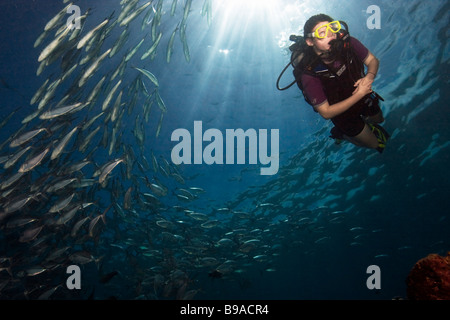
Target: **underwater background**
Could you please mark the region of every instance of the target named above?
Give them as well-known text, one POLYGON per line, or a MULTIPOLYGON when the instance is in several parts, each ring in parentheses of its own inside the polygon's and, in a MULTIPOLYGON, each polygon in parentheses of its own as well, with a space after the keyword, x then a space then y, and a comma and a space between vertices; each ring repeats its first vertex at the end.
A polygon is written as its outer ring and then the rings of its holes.
MULTIPOLYGON (((34 46, 49 21, 69 4, 61 1, 0 0, 0 123, 1 189, 0 250, 0 299, 8 299, 220 299, 379 299, 406 298, 406 278, 414 263, 431 253, 446 254, 450 249, 450 175, 446 169, 450 156, 449 69, 449 1, 343 1, 166 0, 154 1, 126 25, 112 24, 133 1, 72 1, 87 15, 78 39, 67 41, 51 54, 44 66, 37 60, 44 48, 56 38, 55 32, 71 16, 67 13, 38 46, 34 46), (321 118, 305 101, 297 86, 279 92, 274 84, 289 59, 289 34, 302 34, 305 20, 321 12, 348 23, 350 34, 360 40, 381 62, 373 87, 385 100, 381 105, 385 118, 384 127, 392 135, 383 154, 344 143, 338 146, 328 137, 331 123, 321 118), (175 129, 184 128, 194 135, 194 121, 202 121, 203 129, 251 129, 279 129, 279 171, 274 175, 260 175, 261 164, 223 164, 173 164, 170 154, 176 143, 170 139, 175 129), (58 158, 50 160, 50 151, 40 163, 7 186, 3 183, 18 173, 24 163, 60 142, 76 125, 80 126, 58 158), (81 38, 107 18, 109 30, 93 57, 81 63, 95 49, 73 49, 81 38), (104 76, 105 80, 95 103, 60 117, 40 118, 44 112, 85 100, 104 76), (91 78, 80 87, 79 80, 96 58, 117 44, 118 38, 123 40, 116 53, 104 59, 91 78), (81 290, 67 288, 67 265, 81 265, 81 290), (366 286, 369 265, 379 265, 381 272, 381 289, 371 290, 366 286), (18 148, 10 145, 13 139, 36 128, 47 128, 18 148), (367 23, 374 13, 366 10, 371 4, 380 8, 380 29, 369 29, 367 23), (116 159, 124 160, 104 175, 104 184, 94 172, 116 159), (60 80, 46 104, 37 106, 56 79, 60 80), (6 162, 21 149, 26 153, 13 166, 5 168, 6 162), (123 113, 115 120, 106 117, 117 102, 123 113), (102 111, 102 105, 120 78, 120 84, 109 105, 102 111), (56 212, 50 208, 70 196, 71 204, 56 212), (74 216, 62 223, 57 222, 71 208, 77 208, 74 216), (162 34, 151 57, 140 59, 162 34), (158 85, 135 68, 148 70, 156 77, 158 85), (65 179, 74 179, 58 190, 48 188, 65 179), (128 62, 123 59, 144 39, 142 44, 128 62), (82 131, 81 126, 98 115, 94 125, 82 131), (40 87, 45 89, 34 104, 29 103, 40 87), (91 141, 82 149, 82 142, 99 127, 91 141), (68 170, 86 159, 87 165, 76 170, 68 170), (86 217, 74 236, 74 226, 86 217), (24 123, 24 119, 39 110, 35 117, 24 123)), ((294 80, 289 68, 280 81, 283 86, 294 80)), ((131 13, 149 1, 135 1, 131 13)))

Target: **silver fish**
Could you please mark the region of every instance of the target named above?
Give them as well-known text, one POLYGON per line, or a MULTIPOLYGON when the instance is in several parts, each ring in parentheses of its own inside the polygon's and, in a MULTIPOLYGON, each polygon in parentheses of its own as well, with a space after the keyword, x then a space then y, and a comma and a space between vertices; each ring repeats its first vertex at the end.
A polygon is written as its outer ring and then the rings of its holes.
POLYGON ((11 203, 4 207, 4 213, 9 214, 17 211, 23 208, 30 200, 34 198, 34 195, 30 195, 32 196, 27 196, 22 198, 18 200, 13 200, 15 201, 11 203))
POLYGON ((127 40, 129 36, 129 32, 128 29, 125 29, 117 40, 114 44, 110 53, 109 56, 111 58, 120 50, 127 40))
POLYGON ((94 258, 89 252, 85 251, 78 251, 80 252, 76 252, 69 256, 69 260, 74 263, 82 265, 93 261, 95 260, 94 258))
POLYGON ((107 210, 108 212, 111 207, 111 204, 104 212, 93 219, 92 220, 89 225, 89 236, 93 237, 94 235, 94 230, 99 220, 100 220, 101 218, 105 225, 106 223, 106 216, 107 210))
POLYGON ((125 57, 124 57, 119 65, 111 76, 111 81, 112 81, 119 75, 120 75, 126 66, 126 64, 125 57))
POLYGON ((66 27, 64 31, 47 46, 41 53, 38 59, 38 62, 41 62, 49 57, 62 42, 65 37, 66 36, 67 36, 70 30, 70 28, 66 27))
POLYGON ((37 219, 33 218, 17 218, 13 220, 9 220, 7 224, 6 222, 6 227, 9 228, 13 228, 22 227, 30 223, 37 221, 37 219))
POLYGON ((24 173, 22 172, 17 172, 17 173, 13 175, 8 179, 1 182, 0 186, 0 190, 3 190, 7 188, 16 182, 22 177, 24 173))
POLYGON ((171 56, 172 54, 174 41, 176 33, 179 27, 178 25, 173 32, 169 40, 167 50, 166 59, 167 63, 170 63, 171 56))
POLYGON ((32 267, 26 270, 26 275, 29 276, 35 276, 42 273, 46 271, 48 269, 38 266, 34 267, 32 267))
POLYGON ((176 8, 177 4, 177 0, 173 0, 172 2, 170 15, 173 16, 175 13, 176 8))
POLYGON ((117 83, 111 90, 106 97, 102 105, 102 111, 104 111, 108 106, 113 96, 120 85, 122 81, 123 80, 119 80, 117 83))
MULTIPOLYGON (((122 9, 120 14, 118 18, 117 17, 117 22, 120 23, 123 21, 136 6, 139 0, 130 0, 132 1, 127 1, 127 5, 122 9)), ((125 2, 121 1, 121 5, 125 2)))
POLYGON ((112 155, 112 154, 117 142, 117 136, 118 128, 116 127, 114 127, 112 131, 111 138, 110 142, 108 155, 112 155))
POLYGON ((78 64, 75 64, 65 72, 61 77, 61 81, 63 81, 69 77, 78 66, 78 64))
POLYGON ((48 31, 54 28, 58 23, 64 16, 67 12, 67 9, 73 4, 71 3, 59 12, 50 20, 49 20, 44 28, 44 31, 48 31))
POLYGON ((24 154, 32 147, 30 146, 27 147, 22 149, 16 153, 4 164, 4 168, 7 169, 13 166, 18 160, 24 154))
POLYGON ((182 20, 182 24, 185 24, 186 21, 190 11, 192 0, 187 0, 185 5, 183 18, 182 20))
POLYGON ((98 126, 91 132, 89 134, 84 140, 80 146, 79 149, 80 152, 85 152, 85 151, 92 139, 97 133, 100 129, 100 126, 98 126))
POLYGON ((128 62, 135 54, 144 42, 145 39, 142 39, 127 55, 125 58, 125 62, 128 62))
POLYGON ((75 237, 78 232, 78 231, 81 227, 90 217, 86 217, 76 222, 71 231, 71 236, 74 237, 75 237))
POLYGON ((8 122, 14 115, 15 114, 16 114, 18 110, 19 112, 20 107, 12 111, 9 115, 4 118, 0 124, 0 128, 4 127, 8 122))
POLYGON ((31 105, 33 105, 42 95, 45 90, 46 87, 50 79, 48 77, 46 80, 36 92, 32 98, 30 102, 31 105))
POLYGON ((121 158, 113 161, 106 165, 100 174, 99 179, 99 183, 102 184, 106 179, 109 174, 116 166, 122 162, 124 162, 124 160, 125 159, 121 158))
POLYGON ((78 111, 82 109, 83 107, 87 105, 87 102, 86 104, 80 103, 76 103, 71 105, 58 108, 59 109, 50 110, 45 112, 38 117, 43 120, 52 119, 61 116, 65 115, 74 111, 78 111))
POLYGON ((153 1, 149 1, 137 9, 131 14, 127 16, 124 20, 121 21, 120 26, 124 26, 127 25, 133 20, 147 8, 152 2, 153 1))
POLYGON ((42 109, 50 100, 50 99, 54 97, 55 92, 57 88, 61 82, 61 79, 59 78, 53 82, 48 86, 47 91, 44 96, 40 101, 38 105, 38 109, 42 109))
POLYGON ((86 34, 78 43, 77 45, 77 49, 81 49, 82 47, 86 45, 86 44, 96 33, 99 29, 106 25, 109 21, 110 20, 106 19, 105 20, 93 29, 86 34))
POLYGON ((209 27, 211 25, 212 11, 212 5, 211 0, 205 0, 201 11, 202 16, 207 16, 207 21, 209 27))
POLYGON ((135 69, 139 71, 146 76, 146 77, 150 79, 153 84, 157 87, 159 86, 159 83, 156 77, 150 71, 143 69, 135 67, 135 69))
POLYGON ((141 31, 145 31, 143 30, 150 24, 152 20, 150 18, 151 14, 155 12, 155 9, 152 7, 151 7, 146 14, 143 19, 141 25, 141 31))
POLYGON ((92 63, 92 64, 86 71, 80 79, 78 85, 80 87, 82 87, 93 74, 96 71, 100 64, 106 57, 111 51, 111 49, 109 49, 101 55, 97 60, 92 63))
POLYGON ((165 220, 159 220, 157 221, 156 222, 156 223, 159 227, 164 228, 170 228, 174 225, 169 221, 165 220))
POLYGON ((31 170, 40 164, 43 159, 50 149, 48 146, 47 148, 37 155, 23 164, 22 165, 19 170, 19 172, 27 172, 31 170))
POLYGON ((60 258, 63 254, 67 252, 70 248, 69 246, 67 246, 57 249, 49 254, 46 258, 45 261, 55 261, 60 258))
POLYGON ((159 90, 156 90, 155 97, 156 101, 158 105, 158 106, 163 113, 167 112, 167 110, 166 106, 159 93, 159 90))
MULTIPOLYGON (((91 162, 90 160, 84 159, 83 161, 76 163, 73 164, 66 168, 62 168, 62 169, 60 172, 63 174, 71 174, 75 172, 79 171, 88 164, 92 163, 91 162)), ((79 179, 76 178, 70 178, 65 180, 70 180, 74 181, 79 179)), ((59 176, 59 173, 58 174, 59 176)))
POLYGON ((125 193, 124 198, 124 209, 127 210, 131 209, 132 197, 133 188, 131 185, 125 193))
POLYGON ((33 227, 26 230, 24 232, 19 239, 19 242, 29 242, 35 239, 37 239, 36 238, 43 228, 43 226, 38 226, 40 227, 33 227))
POLYGON ((201 224, 201 227, 204 228, 209 229, 214 227, 220 224, 220 221, 218 220, 211 220, 207 221, 201 224))
POLYGON ((56 225, 60 225, 65 224, 70 221, 81 207, 80 205, 76 205, 71 209, 69 210, 65 213, 56 221, 56 225))
POLYGON ((103 115, 104 115, 104 112, 99 113, 97 116, 96 116, 91 119, 85 123, 84 123, 82 127, 82 131, 84 131, 90 128, 90 127, 97 119, 103 115))
POLYGON ((157 127, 156 133, 156 137, 158 137, 160 133, 162 126, 163 119, 164 115, 164 113, 161 113, 159 121, 157 127))
POLYGON ((57 182, 54 184, 49 186, 45 189, 47 193, 52 193, 64 188, 65 187, 73 182, 79 180, 76 178, 68 178, 57 182))
POLYGON ((54 205, 50 208, 49 212, 52 213, 58 212, 62 210, 69 205, 75 195, 75 193, 74 193, 69 196, 61 200, 54 205))
POLYGON ((36 118, 41 112, 41 110, 37 109, 39 110, 37 110, 26 117, 20 122, 23 124, 29 123, 32 120, 36 118))
POLYGON ((144 53, 144 54, 141 58, 141 60, 143 60, 147 58, 149 56, 153 54, 158 46, 160 41, 162 37, 162 33, 159 33, 158 37, 156 39, 153 44, 148 51, 144 53))
POLYGON ((184 41, 183 44, 183 50, 185 57, 186 60, 189 64, 190 60, 190 56, 189 49, 188 45, 186 41, 184 41))
POLYGON ((192 213, 188 213, 187 215, 192 218, 199 221, 205 221, 209 220, 208 216, 205 214, 197 212, 190 212, 192 213))
POLYGON ((103 76, 102 78, 96 85, 90 94, 87 99, 88 100, 86 101, 91 103, 91 105, 95 104, 96 98, 97 98, 101 88, 102 88, 104 82, 106 78, 106 76, 103 76))
POLYGON ((70 139, 75 133, 78 129, 78 127, 75 127, 60 141, 53 151, 51 155, 50 159, 53 160, 59 157, 68 143, 70 139))
POLYGON ((61 287, 63 285, 58 285, 54 287, 53 287, 46 291, 37 298, 39 300, 47 300, 55 293, 57 289, 61 287))
POLYGON ((111 121, 114 122, 116 121, 119 115, 119 109, 121 105, 122 93, 123 93, 121 90, 117 97, 113 107, 112 109, 111 116, 111 121))
POLYGON ((44 40, 48 35, 50 33, 47 31, 42 32, 41 34, 36 40, 33 47, 35 48, 39 46, 44 40))
POLYGON ((149 186, 152 191, 158 196, 163 197, 161 196, 166 196, 168 191, 167 188, 162 186, 155 183, 151 183, 149 186))

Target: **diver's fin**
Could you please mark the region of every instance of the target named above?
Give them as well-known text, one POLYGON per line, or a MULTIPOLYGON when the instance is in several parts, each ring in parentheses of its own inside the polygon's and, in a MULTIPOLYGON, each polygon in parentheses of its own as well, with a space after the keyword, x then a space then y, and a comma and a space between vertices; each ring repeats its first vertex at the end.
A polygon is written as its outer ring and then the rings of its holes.
POLYGON ((344 135, 342 131, 336 127, 333 127, 330 131, 330 138, 334 139, 335 140, 335 144, 340 144, 342 143, 344 139, 344 135))
POLYGON ((386 144, 387 140, 390 138, 390 134, 381 126, 377 124, 368 124, 371 130, 375 135, 376 136, 379 143, 378 148, 377 146, 377 151, 381 153, 384 151, 386 144))

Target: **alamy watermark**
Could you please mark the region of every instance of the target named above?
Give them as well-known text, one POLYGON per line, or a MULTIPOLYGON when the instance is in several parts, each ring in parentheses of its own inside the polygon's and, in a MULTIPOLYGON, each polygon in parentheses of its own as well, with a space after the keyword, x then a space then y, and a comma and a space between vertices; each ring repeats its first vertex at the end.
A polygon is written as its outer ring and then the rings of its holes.
POLYGON ((375 5, 371 5, 367 8, 366 12, 367 14, 371 14, 366 23, 368 29, 381 29, 381 11, 379 6, 375 5))
POLYGON ((80 19, 81 17, 81 11, 79 6, 75 5, 72 5, 67 8, 67 14, 71 14, 71 16, 67 19, 66 24, 67 28, 72 29, 70 30, 77 29, 81 29, 80 19))
MULTIPOLYGON (((366 13, 370 15, 366 22, 367 28, 372 30, 373 29, 381 29, 381 11, 379 6, 375 5, 371 5, 366 9, 366 13)), ((66 24, 68 28, 73 29, 80 29, 81 27, 80 21, 81 13, 80 7, 72 4, 67 9, 67 14, 72 14, 67 20, 66 24)))
POLYGON ((381 271, 379 266, 375 265, 369 265, 366 271, 367 274, 371 274, 368 278, 366 282, 366 285, 369 290, 377 289, 381 289, 381 271))
POLYGON ((81 271, 79 266, 75 265, 71 265, 67 267, 66 272, 66 273, 71 275, 66 279, 66 285, 69 290, 77 289, 81 289, 81 271))
POLYGON ((209 165, 214 164, 235 164, 235 150, 236 149, 237 164, 246 164, 247 148, 246 142, 248 139, 248 158, 249 164, 257 164, 258 158, 261 165, 268 165, 270 166, 260 168, 260 175, 273 175, 277 173, 279 168, 279 129, 270 129, 270 157, 268 154, 268 134, 267 129, 247 129, 244 133, 244 129, 226 129, 225 138, 225 150, 226 154, 224 160, 224 136, 220 130, 213 128, 206 130, 203 134, 202 121, 194 121, 194 135, 192 139, 191 134, 187 129, 182 128, 174 130, 171 136, 171 140, 180 142, 174 146, 171 153, 171 159, 174 164, 200 164, 204 163, 209 165), (211 142, 203 148, 203 142, 211 142), (192 157, 192 141, 193 139, 193 160, 192 157), (235 149, 235 142, 237 142, 235 149))

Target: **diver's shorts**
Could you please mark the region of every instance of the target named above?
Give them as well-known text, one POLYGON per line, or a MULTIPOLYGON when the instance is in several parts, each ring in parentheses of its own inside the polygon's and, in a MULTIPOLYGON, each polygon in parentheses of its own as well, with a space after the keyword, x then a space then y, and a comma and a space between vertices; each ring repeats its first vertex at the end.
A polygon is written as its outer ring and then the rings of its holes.
POLYGON ((335 126, 347 136, 352 137, 356 136, 361 133, 364 128, 365 124, 363 118, 373 116, 381 112, 378 99, 373 99, 369 98, 364 98, 358 103, 353 106, 345 112, 331 119, 335 126))

